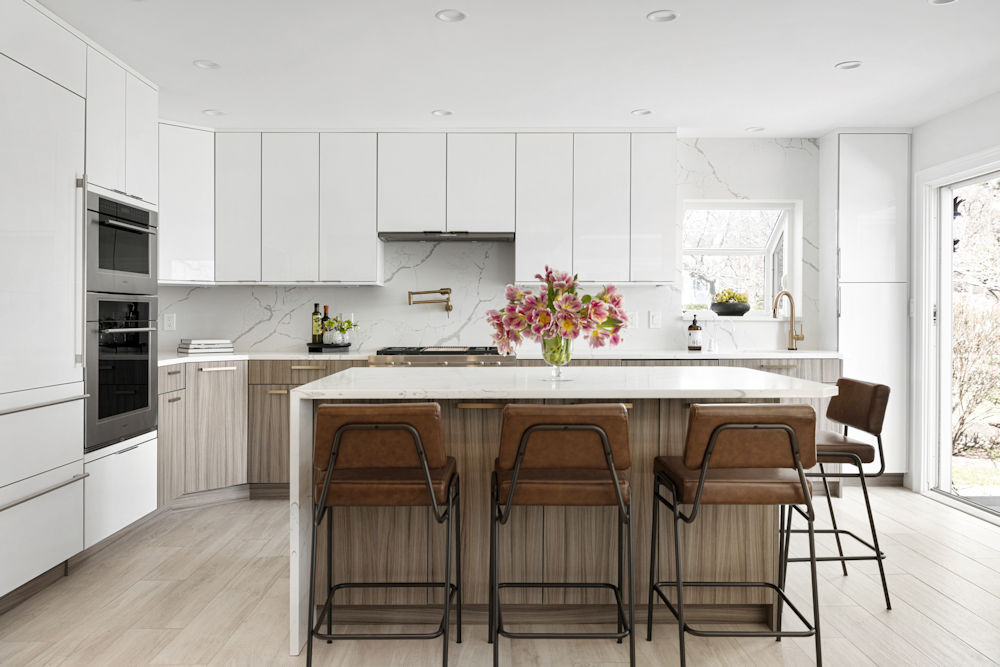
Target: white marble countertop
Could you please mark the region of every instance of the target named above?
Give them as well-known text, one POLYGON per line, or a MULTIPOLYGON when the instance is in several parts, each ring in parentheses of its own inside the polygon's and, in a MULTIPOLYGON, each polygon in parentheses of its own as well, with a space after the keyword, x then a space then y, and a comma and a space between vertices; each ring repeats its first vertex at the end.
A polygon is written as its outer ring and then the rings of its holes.
MULTIPOLYGON (((627 350, 609 349, 593 350, 584 346, 573 351, 573 358, 590 360, 597 359, 620 360, 669 360, 790 359, 841 358, 841 353, 834 351, 812 350, 785 350, 690 352, 686 350, 646 349, 627 350)), ((162 366, 201 361, 264 360, 337 360, 354 361, 365 360, 376 353, 375 349, 361 349, 344 353, 262 353, 187 355, 172 353, 159 354, 158 365, 162 366)), ((541 354, 539 346, 526 346, 517 352, 517 359, 540 360, 541 354)))
POLYGON ((551 369, 544 367, 464 368, 387 368, 368 367, 350 369, 309 383, 292 390, 292 398, 357 400, 370 399, 670 399, 676 398, 709 399, 819 398, 837 395, 836 386, 744 368, 724 367, 577 367, 564 369, 565 382, 551 382, 551 369))

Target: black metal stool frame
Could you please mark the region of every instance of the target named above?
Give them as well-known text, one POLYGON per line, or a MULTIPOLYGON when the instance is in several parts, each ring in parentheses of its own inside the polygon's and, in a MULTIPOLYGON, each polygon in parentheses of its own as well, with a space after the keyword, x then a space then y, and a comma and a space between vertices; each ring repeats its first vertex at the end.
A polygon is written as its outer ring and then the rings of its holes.
MULTIPOLYGON (((866 478, 878 478, 885 472, 885 460, 881 435, 876 435, 880 462, 879 471, 872 473, 864 473, 862 460, 855 454, 844 452, 824 452, 823 456, 839 458, 856 467, 858 473, 848 472, 827 472, 821 462, 819 465, 820 473, 806 473, 807 477, 822 477, 833 528, 815 530, 820 534, 834 534, 839 556, 818 557, 817 562, 840 561, 844 577, 848 575, 846 561, 863 561, 872 560, 877 561, 887 609, 892 609, 883 562, 887 556, 880 549, 866 482, 866 478), (830 477, 839 478, 857 478, 861 486, 866 507, 872 542, 866 540, 849 530, 838 528, 828 481, 830 477), (871 556, 844 556, 840 535, 847 535, 873 552, 871 556)), ((803 533, 802 529, 791 530, 792 516, 790 511, 786 525, 781 526, 786 534, 803 533)), ((784 568, 788 562, 805 562, 806 558, 788 558, 786 548, 783 563, 784 568)), ((844 437, 848 435, 848 427, 844 425, 844 437)))
POLYGON ((630 666, 635 667, 634 620, 634 590, 633 543, 631 519, 631 497, 627 503, 623 498, 607 432, 596 424, 536 424, 525 430, 520 440, 506 502, 502 507, 499 502, 497 474, 494 470, 491 482, 491 529, 490 562, 489 631, 488 641, 493 644, 493 666, 499 666, 498 636, 512 638, 561 639, 616 639, 619 644, 626 635, 630 639, 630 666), (538 431, 579 431, 596 432, 600 437, 608 466, 611 482, 615 488, 618 506, 618 586, 609 583, 567 582, 556 583, 534 582, 499 582, 499 527, 509 520, 521 466, 530 436, 538 431), (611 590, 615 598, 617 614, 618 631, 614 633, 536 633, 510 632, 503 629, 502 615, 499 594, 501 588, 597 588, 611 590), (623 557, 622 542, 623 532, 627 532, 627 564, 630 592, 628 602, 628 614, 626 618, 622 597, 623 577, 623 557))
POLYGON ((448 638, 452 599, 456 599, 456 643, 462 643, 461 546, 460 480, 457 471, 449 481, 447 502, 444 508, 439 506, 434 490, 430 470, 419 433, 413 426, 403 423, 371 424, 352 424, 342 425, 336 432, 319 501, 314 511, 309 597, 309 624, 310 635, 307 650, 307 665, 312 665, 312 639, 317 637, 331 643, 336 639, 366 640, 371 639, 433 639, 443 635, 443 667, 448 665, 448 638), (343 433, 363 430, 404 430, 412 436, 424 473, 434 517, 437 522, 446 524, 445 582, 357 582, 332 584, 333 519, 332 508, 325 505, 343 433), (337 591, 352 588, 443 588, 444 598, 442 619, 437 629, 427 633, 405 633, 391 634, 369 633, 332 633, 333 597, 337 591), (325 516, 327 519, 327 576, 328 594, 318 619, 315 619, 315 584, 318 536, 319 528, 325 516), (456 560, 456 584, 451 582, 452 518, 453 514, 456 560), (319 630, 325 619, 327 627, 325 634, 319 630))
POLYGON ((664 473, 654 475, 653 508, 647 626, 647 641, 652 641, 652 625, 654 594, 660 598, 678 621, 681 666, 686 665, 685 633, 707 637, 775 637, 779 642, 782 637, 803 637, 814 636, 817 667, 822 667, 822 659, 815 543, 813 523, 815 516, 808 484, 801 460, 798 441, 793 428, 786 424, 753 424, 731 423, 717 426, 711 434, 701 468, 697 491, 690 512, 686 515, 679 510, 678 491, 672 479, 664 473), (783 539, 779 521, 779 585, 768 582, 730 582, 708 581, 684 582, 680 541, 680 521, 691 524, 697 516, 712 454, 720 433, 729 430, 784 430, 788 434, 790 448, 806 501, 806 517, 809 522, 809 533, 812 582, 813 623, 809 622, 784 593, 785 579, 784 562, 780 558, 788 545, 783 539), (773 631, 761 631, 697 630, 686 623, 684 611, 683 588, 688 587, 723 587, 768 588, 777 594, 777 628, 773 631), (676 581, 656 581, 659 503, 669 507, 673 515, 676 581), (780 623, 782 604, 787 604, 805 626, 807 630, 782 632, 780 623), (663 587, 677 588, 677 607, 673 605, 663 591, 663 587), (671 490, 671 501, 664 497, 658 489, 662 484, 671 490))

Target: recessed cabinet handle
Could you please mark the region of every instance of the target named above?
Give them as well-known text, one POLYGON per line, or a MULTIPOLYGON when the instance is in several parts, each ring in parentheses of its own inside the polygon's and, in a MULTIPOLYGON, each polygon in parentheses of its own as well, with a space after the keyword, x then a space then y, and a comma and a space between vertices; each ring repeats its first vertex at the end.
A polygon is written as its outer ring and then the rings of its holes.
POLYGON ((234 371, 238 370, 236 366, 228 366, 224 367, 200 367, 198 371, 205 372, 213 372, 234 371))
POLYGON ((89 476, 89 472, 75 475, 69 479, 40 490, 14 501, 0 506, 0 512, 4 511, 66 486, 75 482, 80 481, 89 476))
POLYGON ((768 370, 789 370, 797 368, 797 364, 761 364, 759 369, 768 370))
POLYGON ((178 375, 182 372, 179 370, 176 370, 172 371, 167 371, 167 375, 169 376, 174 375, 178 375))
POLYGON ((27 405, 15 408, 0 410, 0 416, 36 409, 47 407, 89 398, 90 394, 83 394, 81 395, 58 399, 34 404, 27 405))
POLYGON ((297 365, 292 365, 290 370, 326 370, 325 366, 298 365, 297 365))
POLYGON ((288 390, 268 390, 267 394, 272 395, 285 395, 289 393, 288 390))
POLYGON ((137 444, 119 451, 114 453, 114 455, 118 455, 123 454, 136 449, 141 445, 137 444))
POLYGON ((172 397, 174 398, 169 398, 167 402, 170 403, 172 403, 177 402, 182 400, 182 397, 172 397))

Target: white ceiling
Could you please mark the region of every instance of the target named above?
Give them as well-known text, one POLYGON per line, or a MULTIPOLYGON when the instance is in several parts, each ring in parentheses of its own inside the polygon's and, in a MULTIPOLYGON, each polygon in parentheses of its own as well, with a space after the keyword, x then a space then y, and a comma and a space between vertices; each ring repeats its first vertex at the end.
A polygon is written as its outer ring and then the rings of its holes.
POLYGON ((162 118, 216 128, 327 129, 389 129, 675 127, 684 134, 699 136, 745 136, 747 126, 763 126, 763 136, 816 137, 835 127, 909 127, 1000 90, 1000 0, 962 0, 938 7, 922 0, 318 0, 40 0, 48 8, 159 85, 162 118), (469 18, 457 24, 434 19, 437 9, 460 8, 469 18), (649 11, 667 8, 680 14, 676 22, 654 23, 644 18, 649 11), (832 66, 844 60, 863 60, 861 69, 840 72, 832 66), (222 69, 205 71, 191 65, 196 58, 217 61, 222 69), (451 117, 432 117, 433 109, 451 109, 451 117), (206 117, 204 109, 221 109, 225 116, 206 117), (635 117, 629 111, 642 107, 654 113, 635 117))

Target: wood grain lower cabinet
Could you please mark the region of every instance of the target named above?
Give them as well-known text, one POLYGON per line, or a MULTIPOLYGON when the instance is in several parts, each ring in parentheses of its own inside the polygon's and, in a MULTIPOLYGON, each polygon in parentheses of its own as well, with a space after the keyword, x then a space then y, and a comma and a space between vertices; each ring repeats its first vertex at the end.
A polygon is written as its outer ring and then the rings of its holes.
POLYGON ((253 483, 289 483, 289 392, 295 385, 251 385, 249 389, 248 438, 248 482, 253 483))
POLYGON ((247 361, 242 361, 190 363, 188 367, 186 396, 188 401, 185 417, 185 431, 184 492, 188 493, 237 485, 247 483, 247 361))
MULTIPOLYGON (((834 358, 805 358, 789 359, 738 359, 722 360, 719 364, 724 366, 749 368, 813 381, 834 384, 842 373, 842 360, 834 358)), ((830 398, 819 399, 792 399, 782 402, 807 404, 812 406, 816 412, 817 428, 821 430, 839 430, 840 426, 825 417, 830 398)))
POLYGON ((183 389, 161 394, 158 398, 158 450, 157 473, 157 507, 163 507, 184 493, 184 477, 186 393, 183 389))

